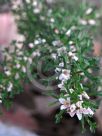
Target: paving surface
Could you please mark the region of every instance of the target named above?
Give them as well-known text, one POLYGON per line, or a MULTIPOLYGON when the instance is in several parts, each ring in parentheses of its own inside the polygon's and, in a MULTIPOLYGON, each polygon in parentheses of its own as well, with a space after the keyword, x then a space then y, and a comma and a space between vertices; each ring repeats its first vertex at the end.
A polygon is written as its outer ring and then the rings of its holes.
POLYGON ((0 136, 39 136, 33 133, 31 133, 25 130, 15 127, 3 124, 4 123, 0 123, 0 136))

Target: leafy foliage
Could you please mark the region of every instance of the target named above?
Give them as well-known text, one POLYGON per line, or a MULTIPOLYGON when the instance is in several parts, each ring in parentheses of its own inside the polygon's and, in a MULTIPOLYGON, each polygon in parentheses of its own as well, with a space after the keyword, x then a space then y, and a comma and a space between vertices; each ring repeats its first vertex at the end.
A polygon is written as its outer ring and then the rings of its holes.
POLYGON ((77 5, 75 9, 73 7, 73 2, 69 2, 66 0, 59 2, 55 2, 54 4, 50 5, 44 1, 27 0, 25 1, 21 1, 21 3, 17 3, 18 7, 13 6, 13 11, 15 15, 19 30, 22 39, 18 41, 14 41, 11 46, 13 46, 14 49, 12 53, 9 49, 5 49, 3 53, 4 58, 3 62, 2 71, 3 71, 0 75, 1 102, 7 107, 12 104, 6 99, 11 99, 17 94, 23 92, 23 84, 32 82, 36 87, 38 87, 44 91, 53 91, 49 95, 55 98, 57 102, 61 102, 61 109, 58 115, 56 115, 56 122, 59 122, 62 118, 64 113, 67 112, 71 116, 76 114, 78 118, 82 123, 82 127, 84 128, 84 119, 89 125, 92 132, 96 125, 90 119, 93 115, 97 108, 97 104, 95 99, 92 99, 98 94, 97 90, 99 82, 99 78, 96 69, 98 70, 98 59, 93 54, 93 42, 92 31, 98 26, 99 22, 96 9, 92 7, 88 8, 88 4, 83 2, 77 5), (58 94, 53 92, 58 89, 58 94))

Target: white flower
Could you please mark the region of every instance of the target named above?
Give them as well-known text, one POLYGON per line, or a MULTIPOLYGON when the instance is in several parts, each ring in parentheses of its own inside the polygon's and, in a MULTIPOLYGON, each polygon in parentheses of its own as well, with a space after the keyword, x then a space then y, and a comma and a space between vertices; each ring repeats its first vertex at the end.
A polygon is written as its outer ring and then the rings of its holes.
POLYGON ((51 56, 52 58, 56 60, 57 58, 57 54, 56 53, 52 53, 51 56))
POLYGON ((73 52, 77 51, 76 50, 75 46, 71 45, 70 48, 71 51, 73 52))
POLYGON ((18 73, 16 73, 15 78, 15 79, 19 79, 19 77, 20 77, 18 73))
POLYGON ((92 13, 93 9, 92 8, 88 8, 90 9, 87 9, 85 13, 87 14, 85 15, 88 15, 92 13))
POLYGON ((42 43, 46 43, 46 39, 42 39, 42 43))
POLYGON ((58 83, 58 88, 63 88, 63 83, 59 84, 58 83))
POLYGON ((40 44, 39 40, 35 40, 34 43, 36 45, 40 44))
POLYGON ((83 119, 82 118, 82 113, 80 109, 76 111, 76 114, 79 120, 83 119))
POLYGON ((26 67, 23 66, 22 69, 23 73, 26 73, 26 67))
POLYGON ((0 103, 2 103, 2 100, 0 100, 0 103))
POLYGON ((60 108, 62 110, 66 109, 70 107, 70 98, 68 97, 67 99, 61 98, 59 100, 60 103, 62 104, 60 108))
POLYGON ((73 41, 69 41, 70 46, 71 45, 75 43, 73 41))
POLYGON ((87 99, 91 99, 90 98, 86 92, 84 91, 82 94, 83 97, 87 99))
POLYGON ((34 44, 33 43, 29 43, 28 47, 29 46, 31 48, 35 47, 34 46, 34 44))
POLYGON ((0 93, 0 103, 2 103, 2 95, 0 93))
POLYGON ((16 46, 18 49, 22 49, 23 45, 23 43, 18 42, 17 44, 16 42, 16 46))
POLYGON ((39 51, 35 51, 32 53, 32 57, 34 57, 38 56, 39 57, 41 55, 39 51))
POLYGON ((20 64, 16 64, 16 68, 18 69, 22 66, 20 64))
POLYGON ((58 86, 61 90, 61 88, 65 88, 64 85, 64 81, 63 81, 59 84, 58 85, 58 86))
POLYGON ((76 105, 74 104, 72 104, 68 110, 67 108, 67 114, 68 112, 70 116, 73 117, 74 117, 74 116, 76 113, 76 105))
POLYGON ((64 62, 60 62, 62 63, 59 63, 59 67, 64 67, 64 62))
POLYGON ((73 103, 70 107, 70 112, 74 112, 76 109, 76 105, 74 104, 73 103))
POLYGON ((74 54, 71 52, 68 53, 69 57, 73 57, 74 54))
POLYGON ((76 114, 79 120, 83 119, 82 118, 83 113, 85 115, 92 115, 93 117, 94 113, 90 108, 86 108, 88 109, 82 107, 82 105, 83 101, 80 101, 75 104, 70 105, 70 109, 66 108, 69 109, 67 111, 72 118, 75 114, 76 114))
POLYGON ((74 53, 70 51, 69 53, 68 51, 68 56, 72 58, 73 60, 78 61, 78 57, 74 54, 76 53, 74 53))
POLYGON ((83 19, 80 19, 79 23, 83 25, 87 25, 87 21, 83 19))
POLYGON ((73 56, 73 59, 76 61, 78 61, 78 57, 77 56, 73 56))
POLYGON ((33 1, 33 6, 37 6, 38 5, 37 1, 33 1))
POLYGON ((59 80, 63 80, 63 81, 71 79, 70 78, 70 70, 64 69, 63 68, 62 72, 59 77, 59 80))
POLYGON ((70 28, 66 33, 67 36, 70 36, 72 31, 70 28))
POLYGON ((14 9, 14 10, 18 8, 19 5, 21 5, 21 0, 15 0, 13 1, 12 2, 12 9, 14 9))
POLYGON ((5 74, 8 76, 12 75, 10 74, 12 73, 8 70, 9 71, 5 71, 5 74))
POLYGON ((50 19, 51 23, 54 23, 56 21, 54 20, 56 19, 52 18, 50 19))
POLYGON ((34 8, 33 12, 36 14, 40 13, 41 10, 38 8, 34 8))
POLYGON ((13 84, 11 83, 9 83, 7 90, 9 92, 11 92, 13 87, 13 84))
POLYGON ((90 108, 86 109, 88 110, 89 114, 93 116, 94 114, 94 113, 90 108))
POLYGON ((53 31, 57 34, 59 34, 59 30, 57 29, 56 29, 53 31))
POLYGON ((92 69, 89 68, 88 71, 90 73, 94 72, 92 70, 92 69))
POLYGON ((84 72, 81 72, 80 75, 83 76, 85 75, 84 72))
POLYGON ((79 98, 82 102, 82 95, 78 95, 79 98))
POLYGON ((76 104, 76 105, 78 108, 82 108, 82 105, 83 101, 78 101, 76 104))
POLYGON ((71 88, 70 90, 69 88, 69 92, 72 93, 75 91, 71 88))
POLYGON ((31 64, 32 62, 32 58, 28 58, 29 63, 31 64))
POLYGON ((55 71, 57 73, 59 73, 61 70, 61 68, 56 68, 55 71))
POLYGON ((88 23, 93 26, 96 25, 96 21, 92 19, 91 19, 87 21, 89 22, 88 23))
POLYGON ((27 61, 29 59, 25 56, 23 57, 24 61, 27 61))
POLYGON ((61 84, 58 84, 58 88, 60 88, 60 92, 62 90, 67 92, 67 90, 64 85, 64 82, 62 80, 61 84))
POLYGON ((94 113, 89 107, 87 109, 85 108, 82 109, 82 113, 86 115, 92 115, 93 117, 94 113))

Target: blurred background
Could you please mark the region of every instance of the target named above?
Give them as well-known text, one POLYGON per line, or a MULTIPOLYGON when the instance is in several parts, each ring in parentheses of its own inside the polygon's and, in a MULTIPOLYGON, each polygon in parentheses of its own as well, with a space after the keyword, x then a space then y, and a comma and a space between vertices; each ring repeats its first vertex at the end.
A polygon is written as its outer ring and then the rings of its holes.
MULTIPOLYGON (((55 106, 49 107, 48 104, 53 101, 53 99, 44 95, 28 85, 25 85, 25 89, 24 92, 20 95, 16 96, 15 100, 14 98, 14 103, 12 107, 9 111, 3 108, 3 115, 0 116, 0 136, 51 136, 102 136, 102 108, 101 104, 100 107, 97 111, 96 116, 96 120, 98 124, 98 129, 97 129, 95 134, 91 134, 88 130, 85 134, 81 134, 80 124, 76 118, 73 119, 65 115, 64 119, 63 120, 60 124, 55 124, 54 117, 59 107, 55 106)), ((13 39, 19 39, 19 36, 17 32, 17 25, 14 19, 14 17, 11 11, 11 5, 9 1, 9 0, 6 1, 0 0, 0 50, 5 47, 8 47, 13 39)), ((100 57, 100 68, 102 65, 102 58, 101 60, 102 52, 101 53, 102 46, 102 28, 97 28, 99 29, 99 33, 94 40, 94 53, 95 55, 100 57)), ((102 1, 100 0, 86 0, 91 2, 99 8, 102 8, 102 1)), ((49 3, 55 2, 54 1, 54 0, 45 0, 49 3)), ((102 72, 100 69, 100 73, 102 76, 102 72)))

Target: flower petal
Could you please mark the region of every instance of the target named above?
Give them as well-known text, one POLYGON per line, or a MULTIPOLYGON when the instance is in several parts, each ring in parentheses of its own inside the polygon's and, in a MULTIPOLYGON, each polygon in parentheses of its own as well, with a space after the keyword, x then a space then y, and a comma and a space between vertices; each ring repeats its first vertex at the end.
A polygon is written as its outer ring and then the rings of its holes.
POLYGON ((63 110, 67 108, 66 106, 62 105, 61 105, 60 109, 63 110))
POLYGON ((94 113, 89 107, 88 110, 90 115, 94 115, 94 113))
POLYGON ((80 113, 76 113, 77 116, 80 121, 82 118, 82 114, 80 113))
POLYGON ((67 101, 63 98, 60 98, 59 101, 61 104, 64 104, 65 101, 67 101))
POLYGON ((74 104, 73 103, 70 107, 70 111, 73 112, 76 110, 76 105, 74 104))

